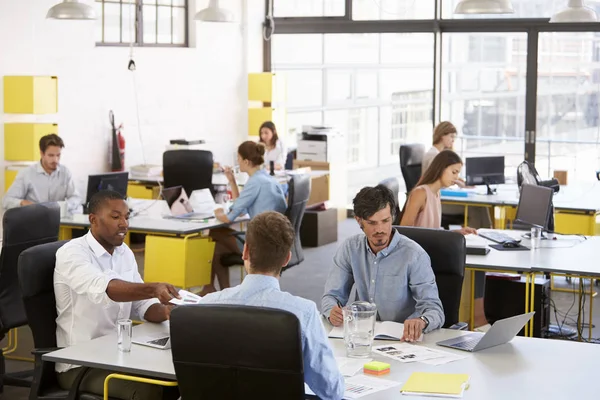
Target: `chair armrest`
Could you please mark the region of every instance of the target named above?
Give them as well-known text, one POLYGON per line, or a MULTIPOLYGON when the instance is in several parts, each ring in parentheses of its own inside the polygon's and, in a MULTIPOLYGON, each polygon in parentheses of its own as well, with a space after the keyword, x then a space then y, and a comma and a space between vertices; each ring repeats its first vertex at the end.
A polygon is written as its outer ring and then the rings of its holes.
POLYGON ((237 241, 238 240, 243 246, 245 243, 245 236, 246 232, 242 231, 237 231, 232 233, 232 237, 233 235, 237 241))
POLYGON ((465 322, 457 322, 457 323, 449 327, 448 329, 457 330, 467 330, 468 326, 469 325, 465 322))

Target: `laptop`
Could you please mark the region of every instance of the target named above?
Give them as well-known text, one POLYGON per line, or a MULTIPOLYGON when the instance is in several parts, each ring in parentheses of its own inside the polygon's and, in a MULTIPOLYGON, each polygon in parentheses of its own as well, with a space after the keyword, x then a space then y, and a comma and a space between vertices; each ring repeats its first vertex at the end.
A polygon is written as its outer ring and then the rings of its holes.
POLYGON ((162 334, 149 335, 140 337, 136 337, 132 338, 132 343, 151 347, 163 350, 169 349, 171 348, 170 337, 168 333, 160 333, 162 334))
POLYGON ((435 343, 442 346, 465 351, 474 352, 503 344, 512 340, 531 318, 536 312, 532 312, 496 321, 485 334, 479 333, 473 333, 435 343))
POLYGON ((162 189, 162 198, 167 201, 171 214, 164 217, 167 218, 171 218, 188 220, 207 219, 214 218, 214 214, 210 213, 196 213, 191 205, 187 194, 182 186, 176 186, 174 187, 162 189))

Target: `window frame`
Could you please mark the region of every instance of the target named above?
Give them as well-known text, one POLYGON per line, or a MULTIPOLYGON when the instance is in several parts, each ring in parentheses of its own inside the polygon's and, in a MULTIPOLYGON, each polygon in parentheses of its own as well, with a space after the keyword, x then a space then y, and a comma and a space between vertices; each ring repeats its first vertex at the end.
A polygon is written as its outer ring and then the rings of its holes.
MULTIPOLYGON (((145 43, 143 40, 144 32, 143 5, 152 6, 152 4, 144 4, 142 0, 135 0, 135 40, 132 45, 135 47, 164 47, 185 48, 189 47, 189 0, 184 0, 184 6, 175 6, 171 0, 171 6, 161 5, 171 8, 171 43, 145 43), (185 23, 184 28, 185 34, 184 43, 180 44, 172 44, 174 31, 173 22, 173 8, 184 8, 185 12, 185 23)), ((102 3, 102 11, 99 17, 101 21, 102 31, 102 40, 104 40, 104 6, 106 3, 121 4, 120 15, 120 28, 119 33, 121 42, 112 42, 96 41, 95 44, 98 47, 127 47, 131 45, 129 42, 123 42, 123 5, 132 4, 119 0, 94 0, 94 4, 98 3, 102 3)), ((158 16, 156 19, 156 35, 158 38, 158 16)), ((153 5, 158 9, 159 3, 153 5)))

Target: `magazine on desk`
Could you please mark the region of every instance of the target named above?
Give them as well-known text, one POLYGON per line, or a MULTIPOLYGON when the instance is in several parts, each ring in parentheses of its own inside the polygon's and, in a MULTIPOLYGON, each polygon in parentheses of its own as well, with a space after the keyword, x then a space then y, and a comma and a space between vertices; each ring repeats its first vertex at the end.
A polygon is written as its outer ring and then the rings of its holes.
MULTIPOLYGON (((404 324, 391 321, 385 321, 381 322, 379 321, 375 323, 374 340, 401 340, 403 336, 404 324)), ((343 326, 340 327, 334 327, 330 332, 328 338, 344 338, 344 330, 343 326)), ((418 341, 422 341, 423 336, 422 334, 418 341)))

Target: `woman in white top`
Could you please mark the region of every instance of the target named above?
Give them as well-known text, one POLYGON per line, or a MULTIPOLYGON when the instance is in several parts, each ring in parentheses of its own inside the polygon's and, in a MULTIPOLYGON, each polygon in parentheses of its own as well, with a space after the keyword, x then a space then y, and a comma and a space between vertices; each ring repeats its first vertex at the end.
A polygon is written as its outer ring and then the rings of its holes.
POLYGON ((259 142, 264 143, 266 150, 264 157, 265 165, 269 169, 270 161, 274 162, 275 170, 281 170, 285 168, 285 165, 287 156, 287 152, 281 139, 279 139, 276 128, 274 123, 270 121, 266 121, 260 126, 259 133, 260 137, 259 142))
POLYGON ((445 121, 436 126, 433 133, 433 146, 424 154, 422 164, 422 170, 421 175, 423 176, 437 154, 446 149, 451 150, 453 149, 453 145, 457 135, 457 131, 454 125, 451 122, 445 121))

